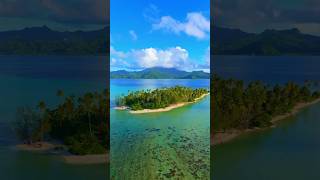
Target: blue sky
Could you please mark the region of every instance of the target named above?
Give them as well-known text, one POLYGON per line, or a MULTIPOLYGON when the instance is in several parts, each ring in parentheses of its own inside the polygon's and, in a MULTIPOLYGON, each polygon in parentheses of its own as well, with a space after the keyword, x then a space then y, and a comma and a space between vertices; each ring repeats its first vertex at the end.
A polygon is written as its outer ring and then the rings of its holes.
POLYGON ((117 70, 121 69, 132 70, 137 70, 158 66, 171 68, 171 67, 189 71, 198 70, 202 70, 209 71, 210 11, 210 0, 187 0, 182 3, 181 0, 141 0, 137 1, 117 0, 111 0, 110 4, 111 10, 110 22, 111 36, 111 70, 117 70))

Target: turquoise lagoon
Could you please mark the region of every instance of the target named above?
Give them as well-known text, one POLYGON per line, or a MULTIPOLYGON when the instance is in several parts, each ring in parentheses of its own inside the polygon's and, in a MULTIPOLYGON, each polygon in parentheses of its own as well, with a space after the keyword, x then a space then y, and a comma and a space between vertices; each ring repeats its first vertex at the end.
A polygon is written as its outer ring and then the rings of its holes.
POLYGON ((209 179, 210 163, 210 97, 208 96, 196 103, 192 104, 166 112, 143 114, 131 114, 127 111, 113 110, 115 97, 126 94, 130 91, 168 87, 179 85, 195 88, 203 87, 209 89, 209 80, 139 80, 111 79, 111 86, 111 149, 110 157, 111 179, 137 179, 141 180, 160 179, 209 179))

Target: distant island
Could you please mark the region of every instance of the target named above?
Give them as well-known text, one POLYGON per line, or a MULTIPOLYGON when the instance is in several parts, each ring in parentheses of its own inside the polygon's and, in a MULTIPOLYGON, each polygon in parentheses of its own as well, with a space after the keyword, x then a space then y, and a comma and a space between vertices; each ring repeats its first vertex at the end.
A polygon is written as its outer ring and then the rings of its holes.
POLYGON ((320 55, 320 37, 301 33, 298 29, 295 28, 286 30, 278 30, 268 29, 263 32, 258 34, 254 33, 248 33, 243 31, 239 29, 233 29, 213 26, 212 34, 213 38, 213 44, 210 46, 213 47, 212 55, 259 55, 263 56, 280 55, 320 55))
POLYGON ((3 55, 107 55, 107 48, 109 45, 108 41, 109 37, 109 31, 107 27, 98 30, 86 31, 56 31, 51 29, 46 26, 36 27, 25 28, 20 30, 16 30, 6 31, 0 32, 0 54, 3 55))
POLYGON ((275 122, 286 118, 297 113, 303 108, 316 103, 320 102, 320 92, 311 90, 316 88, 318 86, 317 82, 306 81, 305 85, 300 85, 290 82, 284 85, 269 86, 259 81, 250 82, 247 86, 242 80, 228 79, 223 79, 214 74, 211 83, 211 94, 214 101, 211 101, 211 110, 212 114, 211 125, 212 144, 215 145, 223 143, 230 140, 243 133, 273 126, 275 122))
POLYGON ((116 109, 121 110, 129 109, 131 113, 145 113, 160 112, 169 111, 173 109, 195 102, 209 94, 208 90, 204 88, 193 89, 191 88, 179 86, 174 87, 157 89, 153 90, 144 90, 132 92, 125 96, 121 96, 116 98, 116 105, 117 105, 116 109))
POLYGON ((175 68, 174 68, 152 67, 154 68, 149 68, 139 71, 128 71, 124 70, 114 71, 110 74, 112 79, 209 79, 210 77, 210 73, 208 73, 201 71, 186 72, 186 71, 179 70, 175 68))
POLYGON ((107 109, 108 111, 109 108, 107 103, 109 91, 105 90, 101 92, 89 92, 80 97, 76 98, 75 96, 65 96, 63 91, 59 90, 57 93, 57 98, 61 99, 60 104, 50 109, 48 104, 41 100, 36 108, 26 107, 19 108, 17 112, 17 118, 13 125, 18 138, 21 140, 22 144, 16 146, 21 150, 42 151, 52 151, 56 153, 59 152, 64 156, 67 162, 84 164, 89 163, 107 163, 107 154, 109 150, 109 126, 107 109))

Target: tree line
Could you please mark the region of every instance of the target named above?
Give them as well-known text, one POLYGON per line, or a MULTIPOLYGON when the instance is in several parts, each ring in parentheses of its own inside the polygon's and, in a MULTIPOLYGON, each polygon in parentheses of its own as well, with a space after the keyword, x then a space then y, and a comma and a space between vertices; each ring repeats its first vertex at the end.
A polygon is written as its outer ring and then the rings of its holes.
POLYGON ((40 143, 46 141, 56 140, 60 141, 67 146, 69 151, 74 154, 78 154, 82 155, 87 154, 96 154, 105 153, 109 148, 109 112, 109 102, 108 104, 109 92, 106 90, 99 92, 90 92, 86 93, 82 96, 77 98, 73 95, 69 96, 65 96, 62 90, 57 91, 57 96, 61 99, 61 103, 53 108, 49 108, 46 102, 42 101, 39 102, 37 108, 25 107, 19 108, 17 112, 17 118, 14 124, 15 131, 20 140, 27 144, 40 143))
POLYGON ((319 91, 313 91, 312 88, 314 88, 311 83, 306 83, 303 85, 299 85, 289 81, 287 84, 283 85, 268 86, 260 81, 254 81, 245 86, 244 81, 232 79, 223 79, 213 74, 211 81, 211 94, 212 98, 211 105, 211 111, 212 115, 211 122, 211 132, 222 131, 230 129, 247 129, 259 127, 267 127, 273 124, 271 121, 273 117, 287 113, 291 111, 295 105, 312 101, 316 99, 320 98, 320 94, 319 91))
POLYGON ((32 41, 12 40, 5 42, 0 42, 0 53, 4 55, 27 55, 25 54, 32 55, 53 55, 57 54, 70 55, 105 55, 107 47, 106 41, 98 39, 86 40, 79 39, 70 42, 66 42, 58 40, 54 41, 32 41))
POLYGON ((186 87, 178 86, 173 87, 157 89, 153 90, 147 89, 149 90, 142 90, 133 92, 129 92, 129 94, 125 96, 120 96, 116 98, 116 106, 126 106, 133 110, 153 109, 164 108, 169 106, 173 104, 184 102, 191 102, 205 94, 209 92, 206 88, 200 88, 194 89, 186 87))

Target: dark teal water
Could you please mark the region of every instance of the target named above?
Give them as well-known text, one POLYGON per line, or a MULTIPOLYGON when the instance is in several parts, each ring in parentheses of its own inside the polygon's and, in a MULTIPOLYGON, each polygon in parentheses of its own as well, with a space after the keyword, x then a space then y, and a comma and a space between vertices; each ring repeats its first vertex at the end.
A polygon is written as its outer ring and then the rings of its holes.
POLYGON ((320 56, 303 56, 305 57, 293 56, 290 57, 286 56, 266 57, 257 56, 213 56, 212 62, 211 64, 212 72, 218 74, 223 77, 228 78, 234 78, 243 80, 247 81, 251 81, 258 80, 263 81, 269 84, 282 83, 280 84, 286 83, 289 81, 293 81, 297 83, 302 83, 306 80, 311 80, 320 81, 320 72, 319 68, 320 62, 320 56))
MULTIPOLYGON (((212 179, 217 180, 281 180, 285 179, 294 180, 300 180, 304 179, 313 180, 320 180, 320 104, 316 104, 303 110, 295 116, 289 118, 278 123, 276 127, 256 132, 245 134, 225 144, 213 147, 211 153, 212 159, 211 163, 212 179)), ((238 57, 216 56, 212 64, 220 76, 242 79, 248 82, 252 80, 261 80, 270 84, 279 83, 284 83, 288 81, 293 81, 298 83, 302 83, 306 80, 320 80, 320 57, 238 57)))
MULTIPOLYGON (((166 112, 143 114, 131 114, 126 111, 122 111, 111 109, 111 146, 110 155, 111 175, 112 179, 137 179, 141 180, 162 179, 209 179, 210 165, 210 97, 208 96, 198 102, 166 112)), ((123 94, 127 94, 129 90, 132 91, 144 89, 151 89, 181 85, 196 88, 200 87, 209 88, 209 80, 111 80, 111 108, 114 107, 114 98, 119 95, 123 94)))
POLYGON ((64 162, 61 157, 53 155, 40 153, 25 152, 17 150, 14 147, 18 142, 12 129, 12 122, 15 118, 17 108, 23 106, 36 106, 40 100, 45 100, 49 105, 54 106, 60 101, 56 96, 56 90, 63 89, 66 95, 74 94, 79 95, 88 91, 96 91, 105 89, 107 77, 106 57, 74 57, 70 56, 66 57, 57 56, 45 57, 34 57, 0 56, 0 147, 0 179, 7 180, 23 179, 27 180, 48 179, 80 179, 84 180, 91 179, 99 179, 104 180, 108 178, 107 165, 69 165, 64 162))

